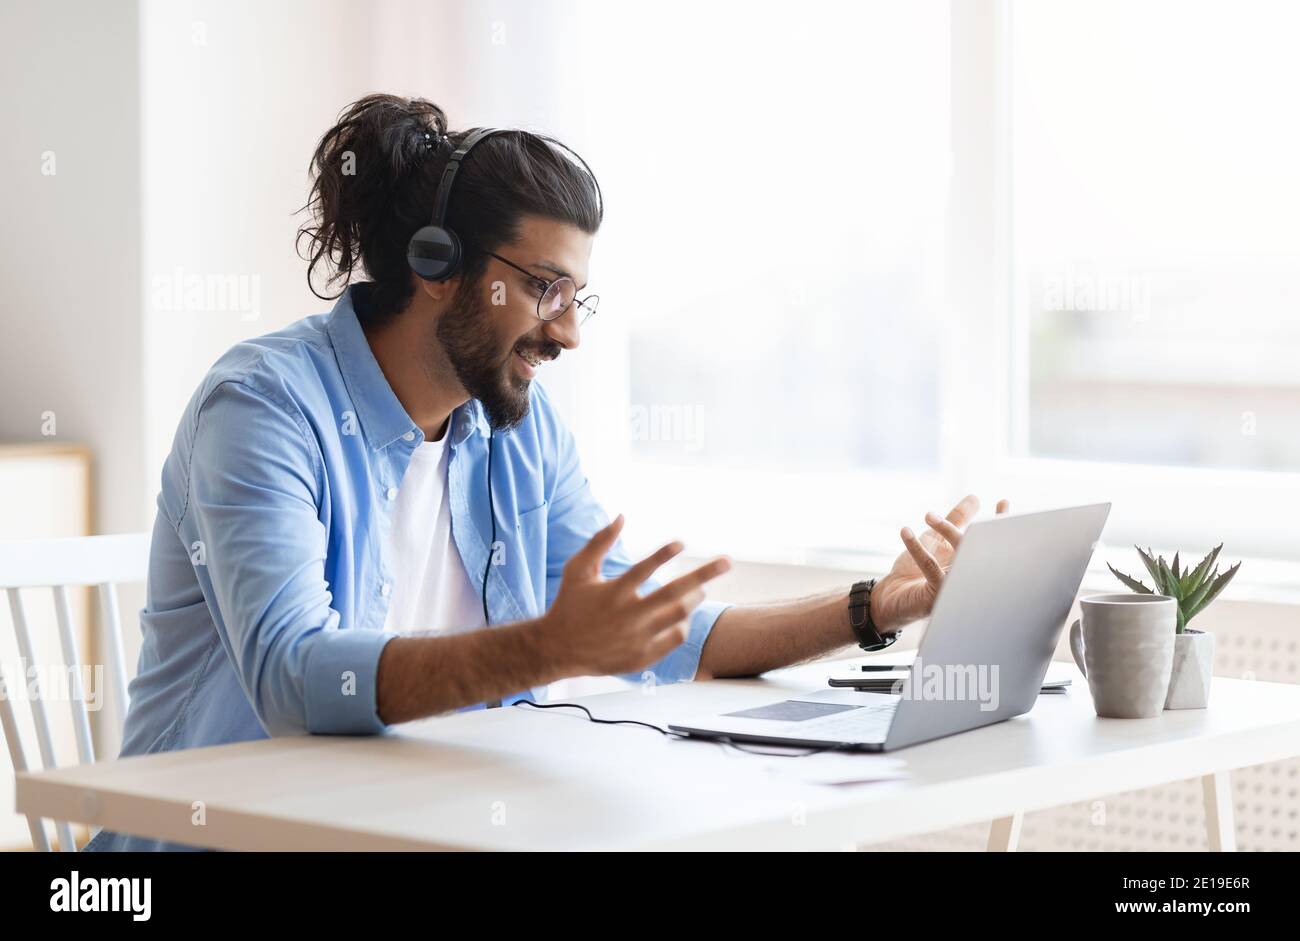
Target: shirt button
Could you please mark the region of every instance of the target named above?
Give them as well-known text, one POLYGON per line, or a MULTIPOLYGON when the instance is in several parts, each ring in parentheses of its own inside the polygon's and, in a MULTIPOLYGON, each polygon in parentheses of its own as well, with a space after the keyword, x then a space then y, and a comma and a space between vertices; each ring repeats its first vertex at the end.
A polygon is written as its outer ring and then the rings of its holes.
POLYGON ((381 596, 386 597, 390 595, 392 590, 390 582, 384 582, 381 586, 380 590, 381 596))
POLYGON ((385 492, 386 497, 390 500, 394 500, 397 496, 398 492, 397 488, 393 487, 389 487, 385 492))
POLYGON ((415 436, 414 432, 408 431, 402 436, 404 441, 410 442, 414 440, 415 436))

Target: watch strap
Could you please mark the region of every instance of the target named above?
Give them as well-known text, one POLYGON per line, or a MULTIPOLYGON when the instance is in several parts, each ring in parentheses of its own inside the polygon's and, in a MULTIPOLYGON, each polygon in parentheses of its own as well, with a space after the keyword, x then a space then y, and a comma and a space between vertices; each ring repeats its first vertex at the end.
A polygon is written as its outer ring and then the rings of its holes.
POLYGON ((887 636, 880 633, 875 624, 871 615, 870 596, 878 580, 874 578, 854 583, 850 590, 849 605, 849 617, 850 625, 859 646, 865 651, 873 651, 883 649, 893 644, 897 639, 897 631, 887 636))

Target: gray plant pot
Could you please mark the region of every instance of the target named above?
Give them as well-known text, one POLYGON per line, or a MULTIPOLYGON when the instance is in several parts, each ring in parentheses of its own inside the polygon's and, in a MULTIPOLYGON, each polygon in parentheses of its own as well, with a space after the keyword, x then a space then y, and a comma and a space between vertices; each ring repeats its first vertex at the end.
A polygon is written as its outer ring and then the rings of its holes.
POLYGON ((1183 633, 1176 635, 1172 672, 1169 688, 1165 703, 1165 710, 1207 708, 1213 671, 1214 635, 1186 628, 1183 633))

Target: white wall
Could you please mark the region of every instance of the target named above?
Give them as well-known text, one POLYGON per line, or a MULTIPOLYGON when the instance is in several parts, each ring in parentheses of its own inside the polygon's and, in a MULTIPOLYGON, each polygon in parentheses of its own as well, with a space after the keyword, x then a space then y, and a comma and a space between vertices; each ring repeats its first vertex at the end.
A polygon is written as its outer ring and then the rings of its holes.
POLYGON ((98 532, 142 529, 148 520, 140 501, 104 497, 138 494, 147 469, 144 455, 141 290, 139 45, 134 1, 59 0, 45 3, 20 0, 0 5, 0 82, 6 101, 4 147, 0 149, 0 279, 4 284, 0 313, 0 441, 44 440, 43 413, 54 413, 54 440, 88 443, 94 450, 98 532))
POLYGON ((189 2, 142 0, 140 27, 143 195, 144 358, 146 382, 147 499, 151 500, 180 415, 209 365, 234 343, 330 308, 306 289, 305 264, 295 255, 294 236, 303 217, 295 215, 307 197, 309 160, 318 140, 346 104, 370 91, 370 16, 365 5, 341 0, 189 2), (181 284, 236 283, 240 294, 197 304, 173 288, 179 270, 181 284))

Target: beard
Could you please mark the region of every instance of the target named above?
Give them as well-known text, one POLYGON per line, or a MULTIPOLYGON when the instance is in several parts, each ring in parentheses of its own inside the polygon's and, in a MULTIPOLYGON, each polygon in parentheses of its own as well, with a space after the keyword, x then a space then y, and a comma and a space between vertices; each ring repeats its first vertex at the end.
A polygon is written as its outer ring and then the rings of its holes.
POLYGON ((462 387, 483 405, 491 428, 505 431, 520 424, 528 414, 530 381, 517 376, 512 365, 516 350, 523 350, 543 360, 553 359, 559 355, 561 347, 553 341, 523 337, 512 343, 499 337, 492 327, 494 317, 477 285, 466 282, 458 291, 450 308, 437 324, 436 336, 462 387))

